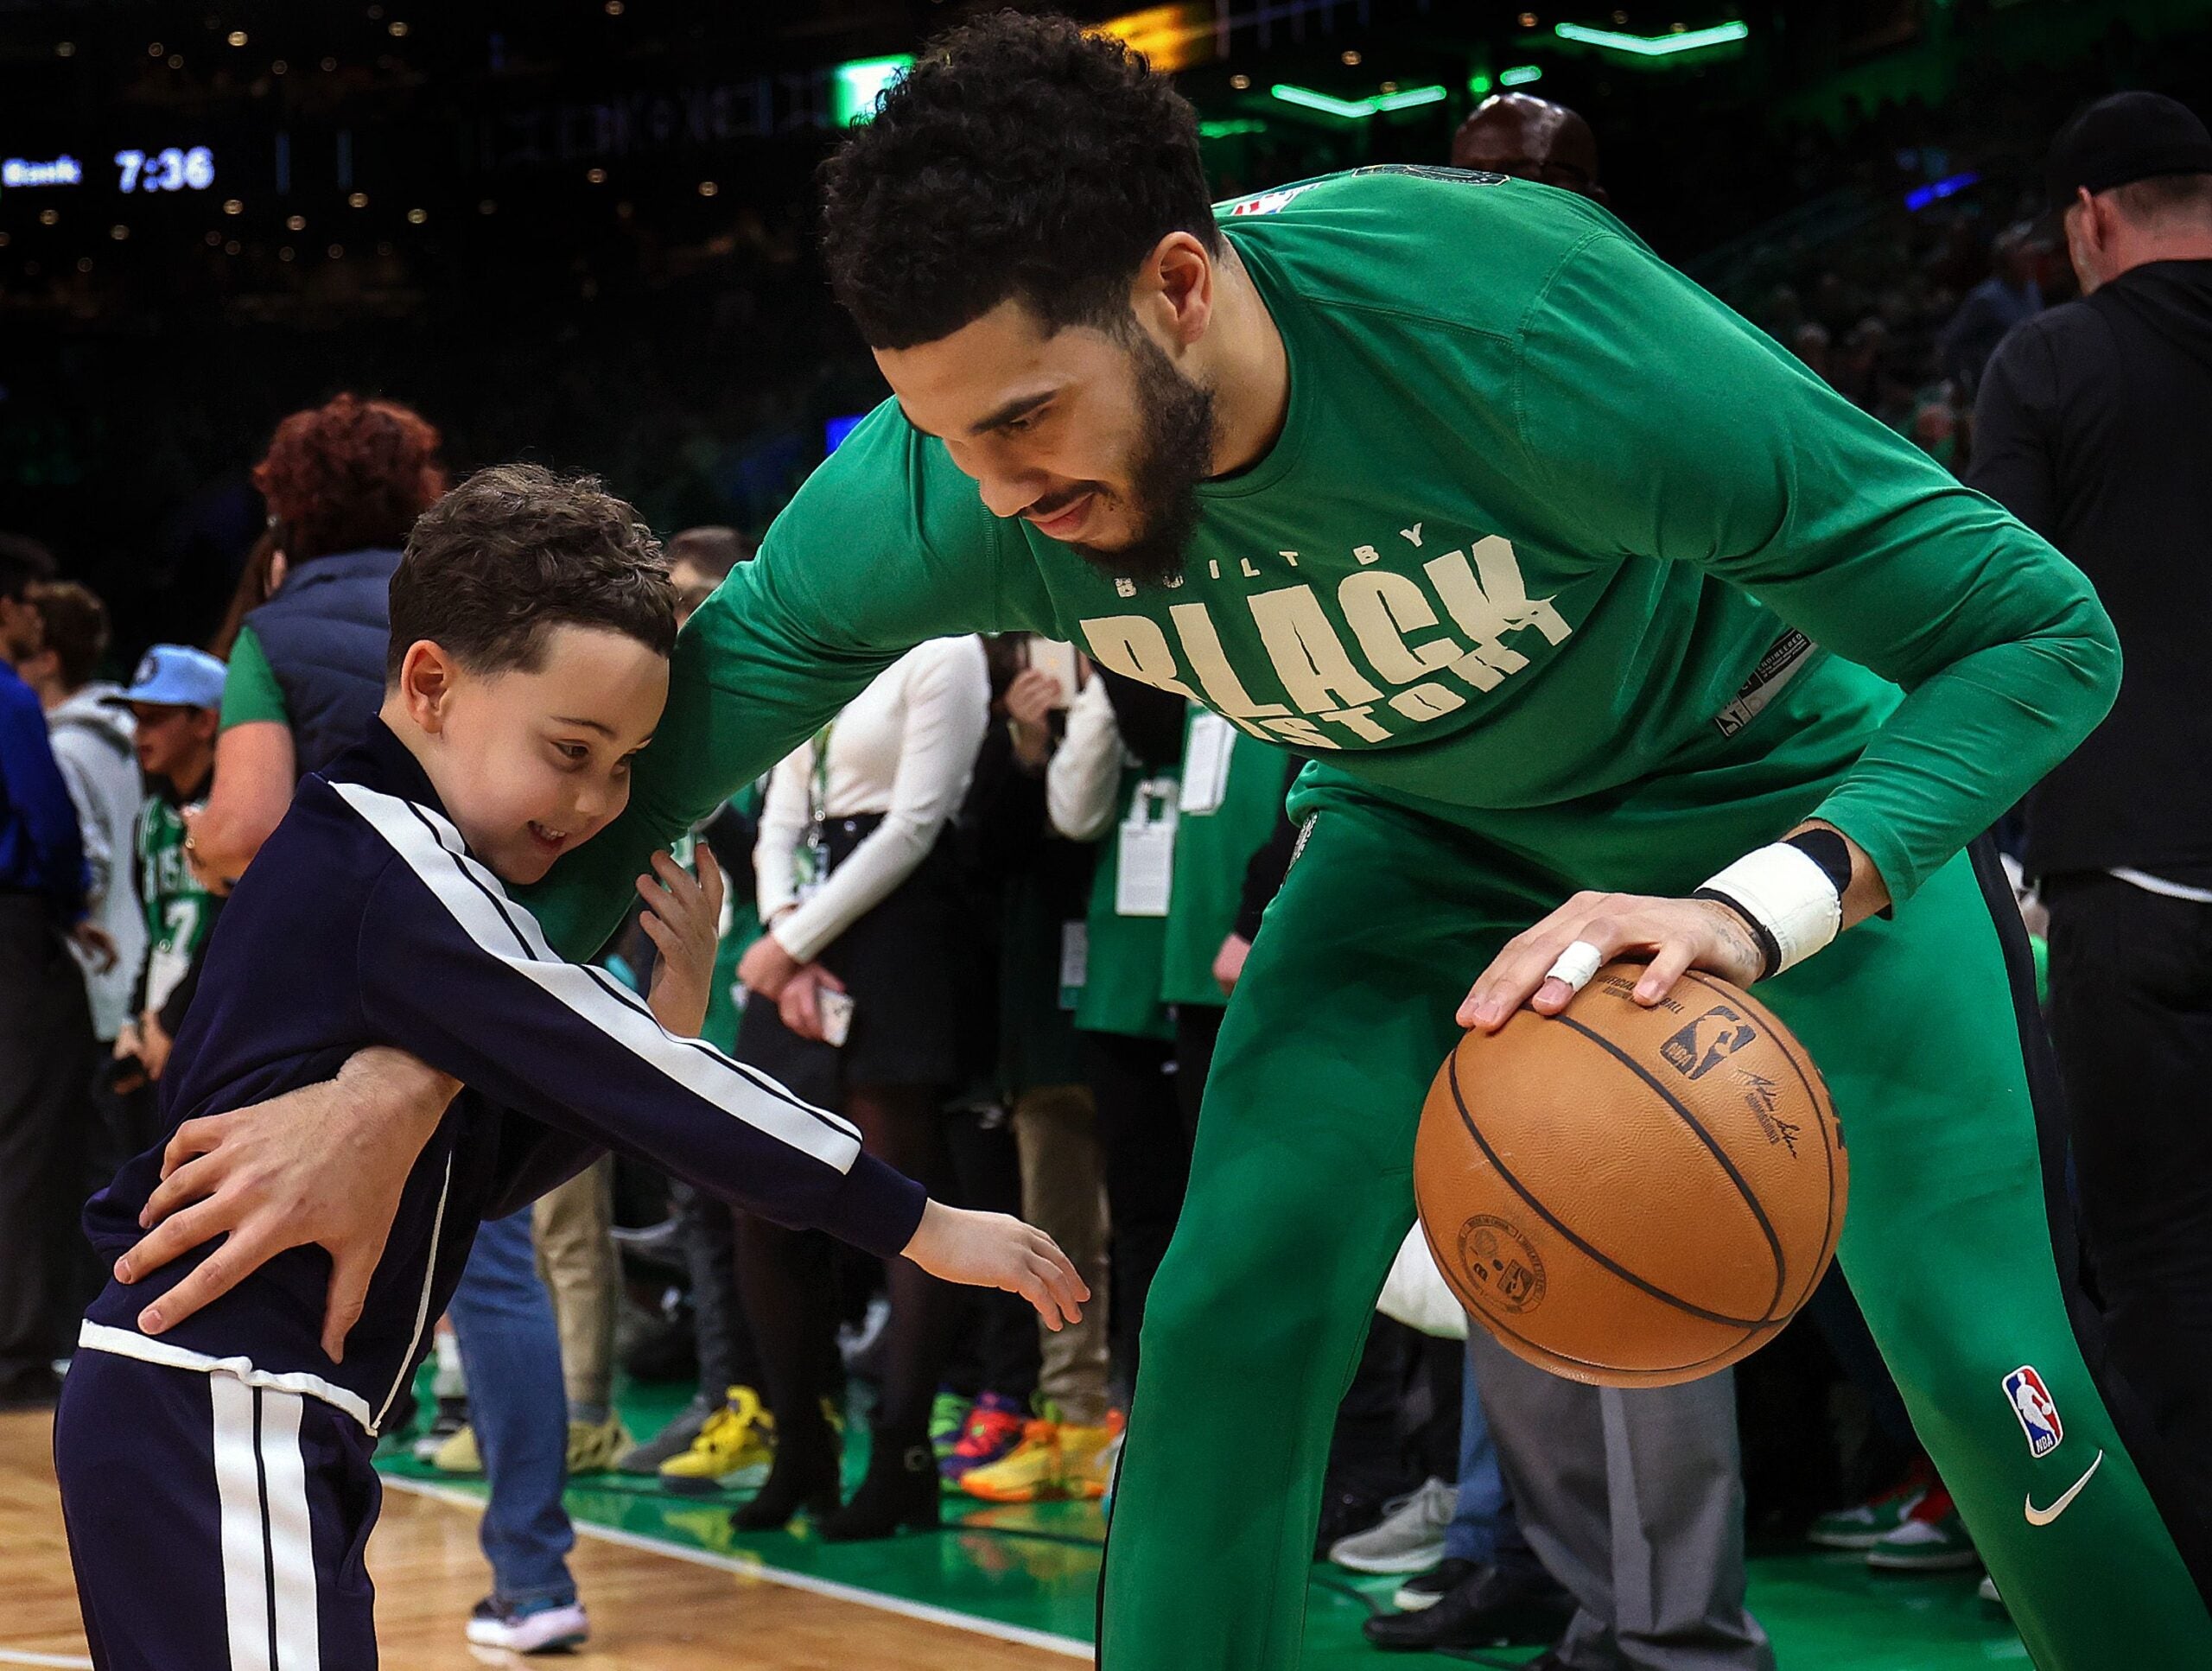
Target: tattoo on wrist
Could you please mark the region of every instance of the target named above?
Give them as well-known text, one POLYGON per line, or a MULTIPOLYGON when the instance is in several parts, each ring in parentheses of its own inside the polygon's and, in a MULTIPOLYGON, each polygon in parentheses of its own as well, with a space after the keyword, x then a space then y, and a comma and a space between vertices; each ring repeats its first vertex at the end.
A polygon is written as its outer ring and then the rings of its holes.
POLYGON ((1771 933, 1742 904, 1719 890, 1700 888, 1689 897, 1725 906, 1732 924, 1748 931, 1748 939, 1739 939, 1738 949, 1749 953, 1759 964, 1759 971, 1753 980, 1763 980, 1772 975, 1781 963, 1781 951, 1771 933))

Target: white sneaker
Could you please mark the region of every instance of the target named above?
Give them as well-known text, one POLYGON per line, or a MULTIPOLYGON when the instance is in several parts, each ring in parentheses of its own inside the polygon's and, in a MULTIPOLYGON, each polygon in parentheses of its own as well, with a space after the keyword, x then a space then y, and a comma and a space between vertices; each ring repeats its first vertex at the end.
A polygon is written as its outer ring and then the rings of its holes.
POLYGON ((1443 1558, 1445 1531, 1456 1510, 1457 1486, 1433 1477, 1414 1491, 1386 1505, 1385 1519, 1370 1529, 1340 1539, 1328 1549, 1331 1562, 1355 1572, 1379 1574, 1414 1573, 1438 1565, 1443 1558))
POLYGON ((536 1604, 522 1608, 503 1610, 494 1599, 487 1597, 475 1606, 467 1627, 467 1639, 470 1643, 524 1654, 572 1649, 585 1643, 589 1635, 587 1613, 579 1600, 563 1604, 536 1604))

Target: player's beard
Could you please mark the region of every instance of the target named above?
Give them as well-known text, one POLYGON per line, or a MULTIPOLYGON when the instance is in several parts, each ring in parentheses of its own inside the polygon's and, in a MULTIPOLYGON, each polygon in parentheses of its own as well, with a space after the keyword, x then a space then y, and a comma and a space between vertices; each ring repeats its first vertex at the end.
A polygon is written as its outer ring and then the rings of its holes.
POLYGON ((1128 541, 1109 547, 1077 543, 1072 549, 1108 574, 1143 582, 1163 582, 1179 575, 1202 513, 1198 488, 1211 472, 1216 439, 1215 396, 1211 387, 1185 378, 1161 349, 1141 329, 1130 331, 1135 398, 1143 423, 1139 449, 1130 466, 1128 490, 1119 496, 1135 527, 1128 541))

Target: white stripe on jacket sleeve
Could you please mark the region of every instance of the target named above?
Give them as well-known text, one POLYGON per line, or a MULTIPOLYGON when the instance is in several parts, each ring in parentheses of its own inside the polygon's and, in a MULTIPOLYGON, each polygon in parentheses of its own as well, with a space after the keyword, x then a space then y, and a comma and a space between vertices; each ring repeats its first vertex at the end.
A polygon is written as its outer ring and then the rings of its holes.
POLYGON ((785 1146, 845 1173, 860 1153, 859 1129, 838 1116, 804 1102, 764 1074, 739 1064, 699 1040, 678 1039, 661 1027, 641 1002, 608 991, 587 968, 562 960, 550 948, 533 915, 507 895, 496 876, 467 853, 465 843, 451 823, 425 807, 351 783, 334 782, 330 786, 387 842, 439 902, 484 957, 514 970, 563 1004, 576 1017, 683 1089, 785 1146))

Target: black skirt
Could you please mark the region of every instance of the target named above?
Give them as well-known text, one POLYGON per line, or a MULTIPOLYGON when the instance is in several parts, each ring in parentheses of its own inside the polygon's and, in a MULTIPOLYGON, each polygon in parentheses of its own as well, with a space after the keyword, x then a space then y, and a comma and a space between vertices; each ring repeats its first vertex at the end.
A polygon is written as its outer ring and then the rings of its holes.
MULTIPOLYGON (((842 1048, 798 1036, 783 1024, 775 1002, 751 994, 741 1018, 734 1054, 810 1101, 836 1109, 851 1087, 879 1085, 951 1086, 958 1075, 959 999, 951 953, 960 931, 961 904, 950 827, 923 861, 894 891, 854 923, 819 954, 818 962, 843 982, 855 1007, 849 1035, 842 1048)), ((831 874, 882 820, 880 814, 831 821, 826 831, 831 874)))

